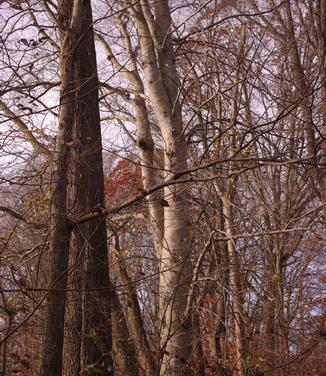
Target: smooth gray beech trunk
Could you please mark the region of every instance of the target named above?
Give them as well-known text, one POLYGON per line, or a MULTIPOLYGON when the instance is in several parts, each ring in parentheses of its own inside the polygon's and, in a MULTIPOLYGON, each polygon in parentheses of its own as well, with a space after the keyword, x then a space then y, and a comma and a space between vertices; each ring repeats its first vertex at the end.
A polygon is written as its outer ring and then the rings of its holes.
MULTIPOLYGON (((124 38, 126 49, 129 53, 130 68, 121 65, 105 40, 99 34, 97 37, 107 51, 111 63, 131 84, 136 94, 131 103, 134 112, 138 135, 137 144, 141 154, 143 187, 147 189, 165 178, 172 178, 174 173, 186 168, 187 152, 180 107, 178 99, 178 75, 176 70, 174 49, 170 34, 171 18, 167 0, 150 5, 146 0, 139 3, 130 2, 130 9, 136 22, 140 46, 142 75, 139 71, 139 66, 131 47, 130 37, 123 22, 117 20, 117 25, 124 38), (144 86, 148 89, 149 102, 153 109, 156 120, 162 134, 165 145, 161 163, 157 163, 155 154, 159 154, 154 145, 145 97, 144 86), (140 78, 144 76, 145 86, 140 78)), ((191 315, 185 316, 192 269, 188 249, 190 241, 190 222, 187 216, 185 194, 176 187, 169 187, 164 190, 165 207, 162 203, 162 192, 156 192, 148 197, 148 209, 155 250, 159 261, 159 301, 160 337, 157 361, 161 375, 177 375, 189 370, 187 366, 191 357, 192 340, 191 315)), ((144 372, 149 375, 153 374, 153 361, 148 357, 154 355, 145 345, 139 353, 140 364, 147 364, 144 372), (145 356, 144 350, 149 356, 145 356)), ((131 334, 142 330, 142 320, 135 320, 129 329, 131 334)), ((130 305, 137 311, 137 298, 130 305)))
MULTIPOLYGON (((151 127, 148 110, 146 105, 144 85, 140 74, 136 57, 131 48, 132 44, 130 36, 121 20, 116 19, 117 26, 124 37, 124 41, 130 62, 130 69, 122 65, 115 56, 109 45, 102 36, 96 35, 97 39, 101 42, 113 65, 131 85, 136 94, 135 98, 131 102, 135 118, 135 122, 137 127, 137 139, 135 144, 139 148, 141 159, 142 184, 145 190, 159 183, 162 179, 163 175, 161 170, 163 166, 163 162, 158 159, 164 155, 160 155, 159 151, 154 150, 154 143, 151 131, 151 127)), ((127 320, 129 331, 138 355, 140 366, 145 374, 149 376, 157 373, 157 357, 155 357, 146 335, 139 309, 139 305, 137 295, 133 292, 134 288, 128 281, 129 277, 126 268, 118 259, 119 265, 116 269, 121 283, 128 285, 126 292, 130 309, 129 320, 127 320)), ((149 195, 146 199, 149 216, 145 216, 148 220, 156 254, 160 255, 162 250, 164 226, 164 209, 161 203, 162 191, 158 191, 149 195)), ((116 352, 116 356, 120 359, 123 354, 116 352)))
MULTIPOLYGON (((160 272, 159 290, 160 346, 161 350, 160 369, 160 375, 181 375, 188 371, 187 366, 191 356, 192 333, 191 328, 191 317, 184 316, 187 304, 188 295, 191 279, 192 266, 188 251, 190 240, 190 221, 187 217, 185 192, 177 187, 167 187, 164 192, 166 203, 164 210, 164 235, 161 249, 158 255, 160 272)), ((146 0, 134 4, 132 9, 137 25, 141 56, 142 67, 151 104, 165 143, 164 162, 165 176, 171 178, 175 172, 186 169, 187 163, 187 151, 181 115, 181 109, 178 99, 178 76, 175 63, 175 56, 171 34, 171 18, 168 1, 164 0, 157 2, 150 6, 146 0)))

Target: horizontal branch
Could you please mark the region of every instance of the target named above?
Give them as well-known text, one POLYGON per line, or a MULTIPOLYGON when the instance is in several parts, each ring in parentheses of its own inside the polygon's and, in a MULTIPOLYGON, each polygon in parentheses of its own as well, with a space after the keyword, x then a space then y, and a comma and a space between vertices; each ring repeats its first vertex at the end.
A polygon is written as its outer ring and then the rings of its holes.
MULTIPOLYGON (((168 186, 201 181, 207 181, 207 178, 201 179, 202 178, 197 179, 191 176, 189 178, 180 180, 181 178, 194 172, 205 169, 227 162, 246 162, 250 163, 255 162, 255 165, 249 168, 258 168, 271 165, 276 166, 310 163, 308 159, 282 159, 284 160, 276 159, 258 158, 254 157, 242 158, 235 158, 230 157, 213 161, 206 164, 187 169, 178 172, 166 171, 171 173, 172 177, 147 189, 140 190, 140 193, 111 209, 107 209, 103 207, 96 207, 90 212, 82 216, 75 218, 69 218, 70 223, 73 225, 78 225, 114 214, 142 200, 149 195, 168 186)), ((247 170, 247 167, 244 170, 240 170, 240 172, 247 170)), ((233 172, 228 175, 232 176, 233 172)), ((208 179, 213 180, 210 176, 208 179)))
POLYGON ((10 214, 13 217, 27 224, 32 226, 37 229, 47 228, 47 225, 42 223, 37 223, 29 221, 27 218, 18 213, 12 209, 4 206, 0 206, 0 211, 10 214))
POLYGON ((312 231, 312 229, 308 227, 297 227, 299 228, 287 229, 275 230, 262 232, 252 233, 244 233, 230 237, 220 237, 214 238, 214 240, 219 241, 225 241, 238 239, 253 238, 254 238, 273 235, 290 233, 300 231, 312 231))

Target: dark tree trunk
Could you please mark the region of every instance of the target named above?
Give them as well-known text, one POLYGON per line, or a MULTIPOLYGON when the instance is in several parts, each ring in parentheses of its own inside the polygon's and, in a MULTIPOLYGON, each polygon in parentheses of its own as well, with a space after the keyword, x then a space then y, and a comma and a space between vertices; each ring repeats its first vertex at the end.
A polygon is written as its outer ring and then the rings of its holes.
POLYGON ((74 116, 74 75, 72 62, 73 56, 71 52, 74 39, 67 27, 67 19, 70 15, 71 11, 71 7, 67 2, 62 2, 59 8, 58 21, 62 47, 60 60, 61 80, 60 111, 59 117, 58 132, 56 142, 56 156, 54 180, 54 190, 51 207, 51 218, 50 259, 49 292, 47 298, 47 308, 46 325, 40 371, 40 376, 60 376, 62 371, 62 356, 64 332, 64 321, 69 251, 69 245, 72 228, 69 223, 67 216, 67 174, 70 156, 70 152, 69 141, 71 140, 74 116))
MULTIPOLYGON (((81 37, 76 48, 76 100, 73 147, 77 150, 76 154, 75 189, 80 192, 76 196, 76 205, 82 211, 90 212, 96 208, 101 208, 105 207, 104 198, 104 184, 99 106, 96 58, 92 24, 92 16, 90 0, 80 2, 81 32, 81 37)), ((109 277, 107 253, 107 243, 105 219, 100 219, 79 226, 75 231, 82 240, 80 253, 84 259, 84 278, 81 283, 84 290, 82 312, 81 372, 87 374, 91 368, 100 369, 104 375, 112 375, 111 342, 111 323, 109 277)))
POLYGON ((76 217, 80 214, 104 207, 104 184, 99 106, 96 57, 92 24, 92 14, 90 0, 72 1, 61 0, 58 5, 58 20, 61 43, 61 70, 62 90, 57 147, 57 173, 52 207, 51 272, 51 286, 60 287, 59 291, 55 290, 49 294, 47 324, 41 370, 41 376, 58 376, 62 374, 62 355, 68 267, 69 248, 72 255, 70 265, 72 269, 69 273, 74 287, 82 286, 82 293, 71 294, 72 300, 76 299, 70 309, 70 314, 78 313, 75 324, 70 319, 69 342, 65 349, 66 363, 70 369, 75 367, 74 373, 89 374, 92 370, 108 376, 113 374, 112 357, 111 318, 109 276, 107 253, 107 243, 105 219, 103 218, 77 226, 73 229, 68 220, 68 216, 76 217), (69 242, 72 229, 74 242, 69 242))
POLYGON ((81 289, 82 285, 81 280, 83 273, 83 266, 84 258, 82 234, 83 233, 74 231, 72 235, 70 250, 69 272, 68 283, 68 287, 65 322, 66 330, 64 348, 64 376, 80 376, 81 358, 81 345, 82 323, 82 293, 81 289))

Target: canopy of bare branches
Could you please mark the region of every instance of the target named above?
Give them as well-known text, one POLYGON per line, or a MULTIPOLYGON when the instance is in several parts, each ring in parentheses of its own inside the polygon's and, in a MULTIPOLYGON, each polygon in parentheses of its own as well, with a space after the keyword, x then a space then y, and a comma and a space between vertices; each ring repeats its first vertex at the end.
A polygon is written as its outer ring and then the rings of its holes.
POLYGON ((2 0, 0 8, 0 376, 114 376, 298 376, 326 376, 326 252, 326 0, 2 0))

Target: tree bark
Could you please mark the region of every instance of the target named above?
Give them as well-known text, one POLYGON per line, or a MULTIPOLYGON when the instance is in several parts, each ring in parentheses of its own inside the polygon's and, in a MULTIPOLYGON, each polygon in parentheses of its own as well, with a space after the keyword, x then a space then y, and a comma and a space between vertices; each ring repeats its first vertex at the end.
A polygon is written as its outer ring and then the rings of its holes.
MULTIPOLYGON (((160 371, 160 375, 179 375, 184 372, 191 355, 191 317, 184 317, 191 278, 191 260, 187 253, 190 240, 190 222, 187 218, 185 194, 174 187, 165 188, 164 197, 167 203, 164 209, 164 236, 162 250, 159 256, 160 264, 160 292, 159 315, 161 323, 161 345, 162 357, 160 371)), ((171 17, 168 2, 166 0, 154 3, 153 7, 155 18, 147 1, 142 1, 138 4, 134 4, 133 9, 136 21, 141 51, 142 66, 149 93, 149 97, 165 143, 165 151, 164 166, 166 173, 166 177, 172 177, 175 172, 186 168, 187 151, 181 116, 181 110, 178 98, 178 76, 175 64, 175 57, 170 29, 171 25, 171 17)))
MULTIPOLYGON (((307 156, 312 164, 308 171, 323 207, 324 223, 326 220, 326 175, 325 171, 326 155, 326 143, 325 139, 326 131, 325 110, 323 110, 324 117, 321 129, 321 144, 317 146, 316 141, 312 109, 312 104, 309 98, 311 94, 310 89, 307 84, 304 69, 300 57, 298 45, 295 34, 295 29, 290 2, 285 2, 286 9, 289 37, 292 74, 299 98, 302 98, 300 106, 302 111, 302 115, 307 143, 307 156)), ((326 67, 325 63, 326 43, 326 5, 324 0, 320 0, 320 14, 315 15, 321 19, 316 23, 320 25, 318 42, 318 54, 320 67, 321 85, 321 97, 322 103, 325 103, 326 93, 326 67)))
MULTIPOLYGON (((98 84, 96 58, 92 21, 92 13, 90 0, 80 0, 78 4, 78 10, 81 23, 81 34, 76 47, 75 59, 76 91, 76 101, 73 145, 75 152, 75 181, 76 187, 71 187, 82 191, 76 195, 76 206, 87 213, 99 208, 104 208, 104 184, 98 90, 98 84)), ((81 370, 81 374, 87 374, 92 369, 98 369, 105 375, 111 375, 113 371, 111 352, 112 351, 110 293, 107 242, 105 219, 101 218, 81 225, 76 229, 75 234, 80 237, 79 242, 81 248, 79 251, 84 259, 84 275, 81 282, 83 290, 82 317, 81 370)))
POLYGON ((48 293, 47 304, 46 325, 40 371, 40 376, 60 376, 62 371, 62 356, 64 332, 64 321, 69 251, 69 245, 72 228, 69 223, 67 215, 67 174, 69 163, 70 151, 69 142, 71 141, 74 117, 74 82, 73 55, 78 18, 71 21, 71 29, 66 28, 70 17, 71 7, 63 0, 59 8, 58 17, 61 45, 60 67, 61 81, 60 108, 55 158, 54 191, 51 206, 51 222, 50 229, 51 233, 50 246, 50 280, 49 284, 50 292, 48 293))
POLYGON ((118 236, 114 236, 113 243, 113 258, 115 262, 115 273, 118 278, 120 283, 124 286, 123 292, 126 298, 127 321, 126 320, 135 350, 138 355, 140 365, 144 375, 151 376, 156 374, 156 366, 153 355, 148 340, 144 326, 142 321, 141 312, 136 291, 128 275, 124 261, 121 257, 121 253, 118 236))
POLYGON ((80 376, 81 360, 81 345, 82 323, 82 296, 83 294, 81 290, 82 286, 83 265, 84 265, 83 239, 80 233, 79 234, 73 231, 70 247, 70 254, 68 284, 69 290, 67 294, 66 312, 65 321, 66 329, 64 347, 64 365, 63 374, 66 376, 80 376))
POLYGON ((232 295, 232 314, 234 318, 234 329, 236 353, 236 368, 238 371, 239 376, 244 376, 246 373, 246 369, 244 359, 243 321, 243 301, 240 274, 240 270, 236 247, 233 237, 234 232, 233 227, 233 217, 232 204, 228 197, 222 196, 223 208, 225 219, 225 233, 229 239, 227 242, 228 247, 229 265, 230 290, 232 295))
POLYGON ((69 247, 72 247, 73 258, 77 261, 79 256, 84 264, 84 279, 80 279, 81 267, 72 265, 74 277, 84 291, 82 301, 79 296, 72 310, 82 314, 77 319, 70 337, 70 344, 66 350, 68 358, 74 359, 74 373, 80 368, 80 374, 88 374, 93 370, 101 371, 105 375, 113 375, 112 355, 110 292, 107 256, 107 243, 105 219, 97 219, 74 228, 74 242, 70 243, 70 237, 72 228, 69 224, 68 215, 78 215, 83 211, 89 212, 98 208, 104 208, 104 185, 99 107, 96 58, 92 24, 92 14, 90 0, 77 0, 73 2, 62 0, 58 5, 58 22, 62 47, 61 52, 61 71, 62 89, 58 139, 57 144, 58 151, 57 176, 52 207, 52 237, 51 241, 52 269, 51 276, 52 286, 60 278, 60 291, 50 292, 49 297, 48 322, 41 371, 41 375, 62 375, 62 353, 69 247))
POLYGON ((318 178, 319 188, 321 196, 321 202, 323 206, 324 225, 326 222, 326 173, 325 169, 326 163, 326 0, 320 0, 320 22, 321 28, 320 32, 319 57, 319 61, 321 73, 321 101, 322 105, 323 121, 321 130, 321 134, 322 138, 319 148, 319 159, 318 178))
POLYGON ((112 315, 112 327, 113 349, 113 356, 115 369, 113 374, 116 376, 139 376, 139 370, 138 357, 127 325, 126 318, 116 292, 112 287, 111 291, 112 315))

